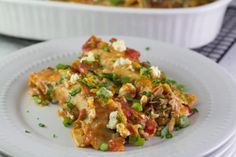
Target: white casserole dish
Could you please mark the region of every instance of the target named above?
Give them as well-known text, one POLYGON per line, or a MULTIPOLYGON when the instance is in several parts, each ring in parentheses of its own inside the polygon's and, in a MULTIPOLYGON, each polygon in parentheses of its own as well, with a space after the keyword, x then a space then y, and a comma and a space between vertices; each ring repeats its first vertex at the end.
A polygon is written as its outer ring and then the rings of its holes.
POLYGON ((212 41, 218 33, 222 24, 224 14, 228 4, 232 0, 218 0, 212 3, 203 6, 191 8, 169 9, 148 9, 126 8, 119 8, 96 6, 69 3, 53 2, 38 0, 0 0, 0 33, 8 35, 31 39, 44 40, 56 38, 72 37, 88 35, 94 34, 99 35, 120 35, 144 37, 172 43, 181 46, 192 48, 200 47, 212 41))

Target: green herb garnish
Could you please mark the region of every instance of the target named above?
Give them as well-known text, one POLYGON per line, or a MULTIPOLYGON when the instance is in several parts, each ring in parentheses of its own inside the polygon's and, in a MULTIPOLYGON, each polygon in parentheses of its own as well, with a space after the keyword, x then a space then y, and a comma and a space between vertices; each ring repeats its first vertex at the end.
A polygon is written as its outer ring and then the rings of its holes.
POLYGON ((109 52, 109 48, 106 46, 105 46, 101 48, 103 51, 109 52))
POLYGON ((132 106, 131 107, 135 110, 139 112, 141 112, 143 110, 142 105, 138 102, 134 102, 132 106))
POLYGON ((47 100, 51 100, 53 96, 53 86, 50 84, 46 83, 47 91, 46 95, 45 96, 47 100))
POLYGON ((124 0, 110 0, 111 4, 116 6, 124 2, 122 1, 124 0))
POLYGON ((176 122, 176 126, 180 128, 185 128, 189 126, 190 124, 190 122, 187 116, 183 115, 184 116, 181 116, 179 120, 176 122))
POLYGON ((164 77, 164 78, 160 80, 161 79, 154 79, 152 82, 152 83, 157 85, 161 83, 167 83, 167 84, 175 86, 177 89, 183 92, 187 90, 186 89, 184 85, 182 84, 177 83, 175 80, 172 80, 166 77, 164 77))
POLYGON ((25 133, 32 133, 30 131, 26 130, 25 129, 25 133))
POLYGON ((199 112, 197 108, 193 108, 192 111, 193 115, 194 114, 199 112))
POLYGON ((63 123, 65 127, 69 127, 72 123, 73 122, 71 118, 69 117, 65 117, 63 121, 63 123))
POLYGON ((141 63, 143 67, 150 68, 151 67, 151 63, 149 61, 145 61, 141 63))
POLYGON ((102 98, 106 101, 107 101, 109 97, 113 96, 113 93, 111 91, 104 87, 99 88, 96 92, 96 94, 97 96, 102 98))
POLYGON ((103 82, 98 85, 100 87, 109 87, 113 85, 113 83, 109 81, 105 81, 107 82, 103 82))
POLYGON ((148 51, 150 50, 150 47, 146 47, 145 50, 148 51))
POLYGON ((103 73, 102 75, 103 77, 113 81, 117 78, 117 75, 114 73, 103 73))
POLYGON ((120 81, 122 84, 129 83, 130 82, 130 78, 128 77, 122 77, 121 76, 120 81))
POLYGON ((52 138, 56 138, 57 137, 56 134, 51 135, 54 137, 52 138))
POLYGON ((38 96, 33 96, 33 100, 34 100, 36 104, 41 104, 43 102, 41 98, 38 96))
POLYGON ((82 88, 78 87, 69 92, 70 96, 74 96, 82 91, 81 90, 81 89, 82 88))
POLYGON ((103 151, 107 151, 108 149, 108 144, 104 143, 103 142, 100 146, 100 150, 103 151))
POLYGON ((140 75, 148 77, 151 77, 151 73, 150 69, 146 68, 147 67, 143 67, 141 68, 140 69, 140 75))
POLYGON ((142 91, 142 95, 144 95, 148 97, 152 95, 152 93, 148 91, 144 91, 143 93, 142 91))
POLYGON ((161 131, 161 138, 165 138, 168 133, 169 133, 168 128, 168 126, 164 127, 161 131))
POLYGON ((161 130, 159 130, 156 132, 156 136, 161 136, 161 130))
POLYGON ((144 138, 142 138, 138 136, 130 135, 129 138, 129 144, 131 144, 135 146, 143 146, 145 141, 144 138))
POLYGON ((70 68, 70 66, 66 64, 58 64, 56 67, 57 70, 64 69, 64 70, 70 68))
POLYGON ((169 139, 173 137, 174 136, 170 133, 167 133, 165 137, 167 138, 165 139, 169 139))
POLYGON ((184 85, 182 84, 176 84, 176 88, 179 89, 179 90, 184 92, 185 90, 186 92, 186 89, 184 85))
POLYGON ((44 128, 46 127, 46 125, 42 123, 39 123, 38 126, 44 128))
POLYGON ((72 110, 74 106, 70 101, 66 103, 68 108, 71 110, 72 110))

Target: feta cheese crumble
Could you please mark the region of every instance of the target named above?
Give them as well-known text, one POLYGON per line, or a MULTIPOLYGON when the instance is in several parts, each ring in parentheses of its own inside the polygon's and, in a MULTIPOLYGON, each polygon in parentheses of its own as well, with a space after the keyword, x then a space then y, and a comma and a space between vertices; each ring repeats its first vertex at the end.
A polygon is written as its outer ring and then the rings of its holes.
POLYGON ((93 53, 91 52, 89 52, 87 56, 82 58, 81 58, 80 62, 82 63, 84 61, 90 62, 94 62, 96 60, 93 53))
POLYGON ((105 126, 110 129, 115 129, 118 122, 117 118, 118 116, 118 111, 114 111, 110 113, 109 117, 109 121, 107 125, 105 126))
POLYGON ((120 58, 118 59, 117 59, 113 65, 113 67, 118 67, 126 65, 131 65, 132 64, 132 60, 131 62, 128 58, 120 58))
POLYGON ((78 74, 72 74, 70 78, 70 82, 73 84, 74 84, 78 81, 79 77, 78 74))
POLYGON ((130 131, 127 129, 123 123, 120 123, 116 125, 116 129, 118 133, 119 132, 121 136, 125 138, 130 135, 130 131))
POLYGON ((122 40, 118 40, 114 42, 113 41, 112 46, 116 51, 120 51, 121 52, 126 50, 126 46, 124 41, 122 40))
POLYGON ((151 69, 150 67, 152 74, 153 77, 158 77, 158 79, 161 75, 161 72, 157 66, 151 66, 151 69))

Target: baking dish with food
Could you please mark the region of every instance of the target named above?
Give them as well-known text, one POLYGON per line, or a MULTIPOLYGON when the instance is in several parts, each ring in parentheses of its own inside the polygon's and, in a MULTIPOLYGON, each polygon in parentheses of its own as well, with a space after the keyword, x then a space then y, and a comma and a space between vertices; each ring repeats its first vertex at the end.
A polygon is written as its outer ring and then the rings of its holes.
POLYGON ((133 8, 111 7, 98 6, 82 4, 78 4, 40 0, 0 0, 0 17, 1 21, 0 26, 0 33, 8 35, 31 39, 44 40, 58 38, 81 36, 94 34, 101 35, 112 35, 116 34, 123 35, 134 36, 150 38, 172 43, 183 47, 194 48, 202 46, 212 41, 218 33, 221 27, 225 11, 230 0, 218 0, 208 4, 196 7, 188 8, 178 8, 166 9, 162 8, 158 9, 148 8, 133 8))

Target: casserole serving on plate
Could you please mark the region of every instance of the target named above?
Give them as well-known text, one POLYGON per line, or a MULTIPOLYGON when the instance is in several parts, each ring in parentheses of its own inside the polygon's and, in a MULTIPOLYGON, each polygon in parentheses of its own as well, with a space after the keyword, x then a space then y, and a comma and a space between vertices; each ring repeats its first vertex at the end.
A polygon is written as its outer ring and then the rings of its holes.
POLYGON ((0 16, 1 20, 0 27, 0 33, 25 38, 43 40, 57 38, 81 36, 95 34, 111 35, 114 34, 145 37, 159 40, 190 48, 194 48, 205 45, 213 40, 219 32, 223 19, 226 8, 230 0, 218 0, 208 4, 196 7, 190 8, 155 9, 149 8, 132 8, 110 7, 98 6, 82 4, 78 4, 40 0, 0 0, 0 16))

